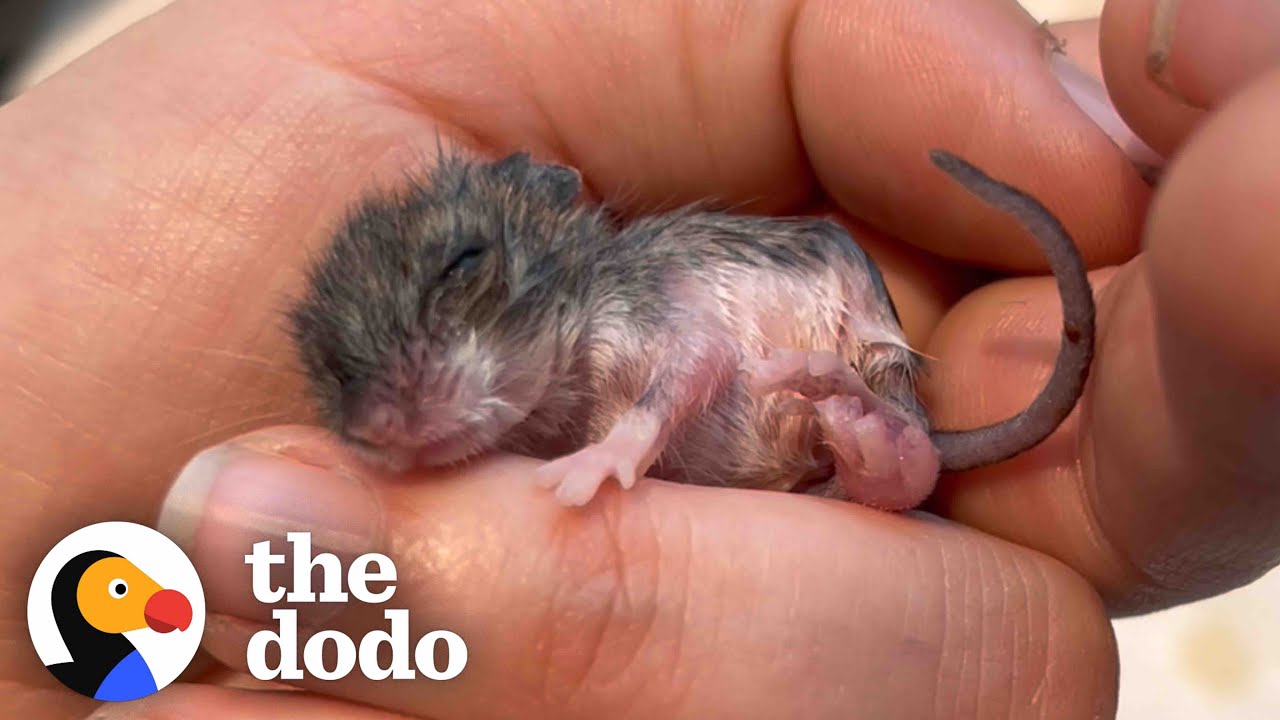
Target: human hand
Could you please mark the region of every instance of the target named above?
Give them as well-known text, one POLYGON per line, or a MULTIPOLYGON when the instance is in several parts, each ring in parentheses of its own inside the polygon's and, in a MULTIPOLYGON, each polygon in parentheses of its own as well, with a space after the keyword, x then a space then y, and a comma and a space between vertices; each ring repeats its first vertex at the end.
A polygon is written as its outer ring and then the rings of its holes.
MULTIPOLYGON (((106 712, 200 712, 231 717, 376 716, 357 702, 430 717, 808 717, 977 716, 1049 710, 1058 718, 1113 713, 1116 660, 1105 609, 1140 610, 1226 589, 1271 566, 1275 491, 1247 473, 1262 432, 1268 358, 1262 312, 1206 315, 1239 297, 1268 308, 1258 260, 1271 220, 1242 225, 1230 209, 1250 188, 1275 186, 1264 136, 1226 153, 1229 123, 1274 127, 1265 85, 1225 107, 1172 167, 1152 217, 1146 256, 1134 260, 1148 192, 1127 158, 1056 86, 1035 27, 1011 2, 736 4, 634 6, 515 4, 488 10, 461 3, 269 3, 181 1, 0 111, 0 213, 8 222, 0 328, 6 335, 3 440, 8 577, 29 577, 42 553, 65 533, 99 519, 154 521, 173 474, 194 451, 253 427, 308 420, 276 312, 346 203, 432 154, 437 132, 497 152, 517 147, 581 168, 595 192, 636 209, 712 196, 768 213, 842 209, 877 227, 859 235, 883 266, 912 340, 939 358, 927 393, 942 426, 965 426, 1016 411, 1036 389, 1056 351, 1055 298, 1046 279, 1000 282, 950 308, 973 274, 915 248, 990 267, 1039 268, 1029 239, 931 170, 924 151, 944 146, 1034 193, 1062 215, 1092 266, 1125 265, 1101 272, 1102 341, 1094 381, 1078 416, 1046 446, 1014 462, 947 481, 933 509, 969 526, 792 496, 649 483, 573 515, 553 506, 523 484, 531 462, 504 457, 412 484, 367 474, 310 431, 276 428, 246 442, 344 471, 332 474, 275 458, 215 451, 185 477, 174 503, 191 513, 193 477, 215 482, 197 533, 172 511, 169 529, 186 537, 209 594, 208 651, 233 666, 243 662, 246 581, 242 540, 272 531, 249 523, 275 514, 392 554, 403 574, 398 597, 425 623, 458 631, 472 648, 467 673, 450 683, 326 683, 324 694, 256 694, 190 684, 106 712), (1207 251, 1222 270, 1191 278, 1207 251), (1205 353, 1205 331, 1223 345, 1205 353)), ((1112 2, 1103 49, 1122 104, 1154 145, 1174 149, 1203 115, 1165 104, 1139 111, 1144 2, 1112 2)), ((12 714, 77 717, 89 709, 41 670, 21 628, 25 588, 2 595, 12 639, 0 654, 12 714)), ((378 620, 353 613, 324 621, 357 636, 378 620)))

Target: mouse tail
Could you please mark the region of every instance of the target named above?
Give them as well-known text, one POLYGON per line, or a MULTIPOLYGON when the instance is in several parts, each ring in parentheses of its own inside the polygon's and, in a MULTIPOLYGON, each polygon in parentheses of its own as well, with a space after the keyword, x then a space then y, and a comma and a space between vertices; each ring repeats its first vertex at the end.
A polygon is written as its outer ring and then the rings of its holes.
POLYGON ((1039 201, 1022 191, 994 179, 967 162, 945 151, 936 150, 929 152, 933 163, 986 203, 1014 217, 1035 239, 1046 255, 1057 283, 1063 306, 1063 326, 1061 346, 1052 374, 1043 388, 1025 410, 1003 421, 966 431, 935 431, 931 436, 939 454, 942 470, 960 471, 1003 461, 1037 445, 1052 433, 1070 413, 1082 393, 1090 368, 1095 344, 1095 308, 1092 291, 1083 261, 1073 241, 1059 220, 1039 201))

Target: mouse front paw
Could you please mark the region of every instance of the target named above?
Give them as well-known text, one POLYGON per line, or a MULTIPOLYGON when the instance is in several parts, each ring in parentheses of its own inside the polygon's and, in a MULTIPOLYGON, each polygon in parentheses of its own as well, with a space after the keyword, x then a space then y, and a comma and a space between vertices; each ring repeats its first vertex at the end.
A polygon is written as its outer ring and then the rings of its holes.
POLYGON ((568 506, 583 506, 590 502, 604 483, 613 477, 624 490, 633 487, 641 473, 647 471, 654 461, 659 444, 661 425, 657 420, 641 413, 630 413, 621 419, 604 440, 546 464, 535 471, 535 482, 541 487, 555 489, 555 497, 560 504, 568 506))
POLYGON ((555 497, 560 504, 568 506, 583 506, 590 502, 603 484, 611 478, 616 478, 624 489, 634 485, 638 473, 635 461, 601 444, 596 444, 544 465, 535 472, 536 483, 541 487, 555 490, 555 497))

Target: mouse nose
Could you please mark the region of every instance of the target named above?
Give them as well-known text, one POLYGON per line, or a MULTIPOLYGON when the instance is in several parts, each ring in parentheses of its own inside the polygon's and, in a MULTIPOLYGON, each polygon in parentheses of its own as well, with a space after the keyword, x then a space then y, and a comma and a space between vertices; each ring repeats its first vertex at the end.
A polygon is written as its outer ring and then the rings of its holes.
POLYGON ((355 439, 380 447, 413 446, 459 432, 466 428, 464 406, 451 403, 442 405, 430 397, 410 403, 407 399, 398 403, 385 400, 365 404, 361 410, 348 414, 344 422, 344 432, 355 439))
POLYGON ((405 419, 401 410, 393 404, 385 402, 379 402, 348 410, 345 414, 344 423, 344 431, 352 437, 374 445, 383 446, 392 444, 405 434, 405 419))
POLYGON ((382 382, 353 387, 344 395, 342 403, 342 429, 348 437, 379 447, 412 446, 438 441, 442 438, 463 432, 483 419, 482 409, 490 395, 490 385, 494 371, 491 365, 475 358, 468 360, 455 357, 446 362, 426 362, 419 358, 404 358, 382 382))

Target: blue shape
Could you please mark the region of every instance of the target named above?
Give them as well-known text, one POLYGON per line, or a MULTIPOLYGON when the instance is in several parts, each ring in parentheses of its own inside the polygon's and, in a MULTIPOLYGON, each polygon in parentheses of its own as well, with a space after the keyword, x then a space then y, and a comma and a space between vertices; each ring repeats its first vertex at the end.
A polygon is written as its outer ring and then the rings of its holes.
POLYGON ((114 667, 100 685, 94 696, 96 700, 117 702, 138 699, 157 692, 157 686, 149 667, 138 651, 134 650, 114 667))

